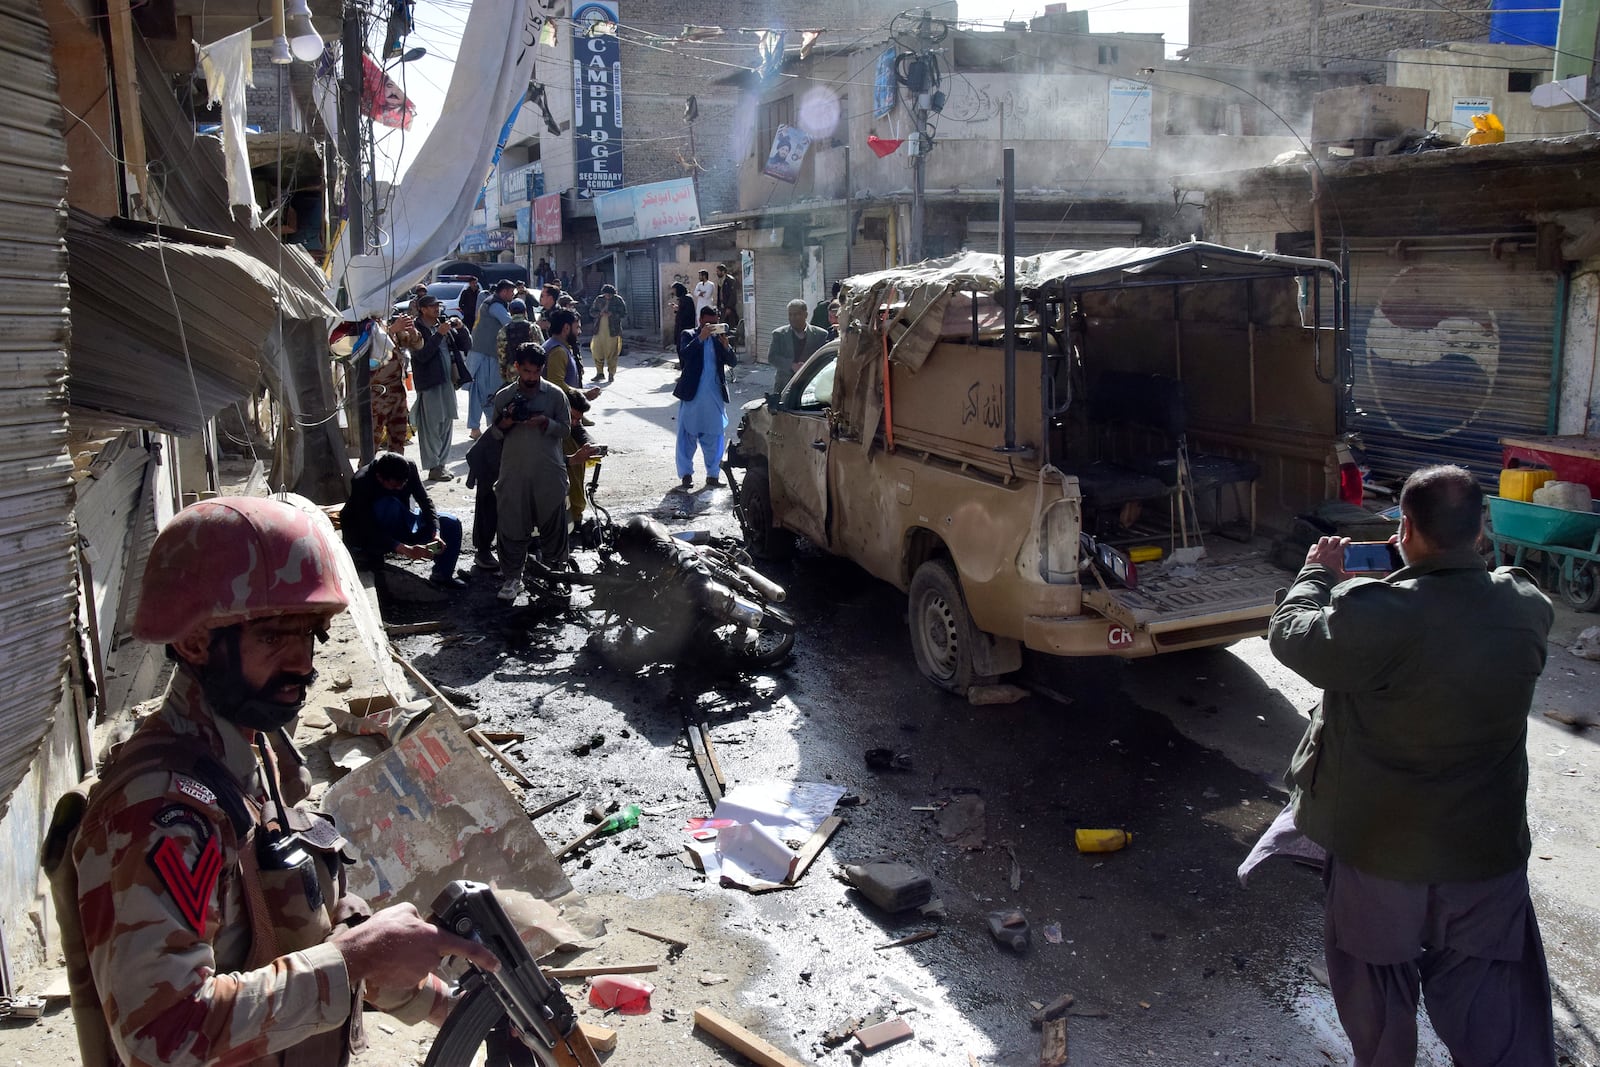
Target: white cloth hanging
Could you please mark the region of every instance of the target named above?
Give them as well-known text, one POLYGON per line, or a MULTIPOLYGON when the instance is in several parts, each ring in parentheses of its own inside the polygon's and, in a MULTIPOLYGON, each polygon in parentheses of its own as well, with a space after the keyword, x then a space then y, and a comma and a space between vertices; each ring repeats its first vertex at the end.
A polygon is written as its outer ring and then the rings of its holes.
POLYGON ((536 26, 540 16, 533 0, 473 0, 464 28, 459 53, 463 60, 455 64, 441 112, 448 120, 438 122, 397 185, 384 220, 383 247, 378 253, 350 249, 348 227, 335 253, 331 278, 334 288, 343 283, 350 298, 349 319, 372 313, 387 314, 395 283, 416 280, 447 255, 458 242, 492 166, 496 145, 508 117, 527 91, 532 74, 535 49, 524 44, 523 28, 536 26))
POLYGON ((251 227, 259 226, 260 218, 254 192, 245 133, 248 88, 252 87, 251 30, 246 29, 207 45, 196 44, 198 58, 207 82, 210 104, 221 106, 222 118, 220 129, 230 206, 245 207, 251 227))

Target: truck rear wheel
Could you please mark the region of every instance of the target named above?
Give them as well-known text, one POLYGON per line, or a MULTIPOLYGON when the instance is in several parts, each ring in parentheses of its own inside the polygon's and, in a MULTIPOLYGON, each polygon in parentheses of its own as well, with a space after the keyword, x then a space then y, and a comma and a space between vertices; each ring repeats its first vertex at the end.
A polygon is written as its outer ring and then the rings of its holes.
POLYGON ((769 560, 780 561, 791 557, 794 547, 793 533, 773 525, 769 476, 765 468, 750 468, 739 490, 739 502, 743 520, 743 533, 746 545, 754 557, 769 560))
POLYGON ((955 569, 948 559, 939 558, 926 561, 915 572, 910 586, 908 620, 913 651, 919 670, 933 683, 955 694, 964 695, 974 680, 973 653, 978 634, 966 605, 955 569))

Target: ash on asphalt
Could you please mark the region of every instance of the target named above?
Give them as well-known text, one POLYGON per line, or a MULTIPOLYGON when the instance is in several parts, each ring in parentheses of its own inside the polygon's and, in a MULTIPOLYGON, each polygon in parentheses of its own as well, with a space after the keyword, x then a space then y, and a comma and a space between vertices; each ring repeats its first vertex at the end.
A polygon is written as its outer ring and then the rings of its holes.
MULTIPOLYGON (((801 627, 793 660, 783 669, 741 676, 672 663, 621 671, 585 648, 589 630, 580 610, 548 618, 502 609, 487 578, 447 607, 448 635, 407 639, 407 653, 436 681, 474 693, 483 726, 528 734, 512 751, 539 785, 525 798, 529 809, 574 788, 585 798, 539 821, 547 840, 564 841, 583 831, 578 814, 596 801, 639 802, 647 814, 639 829, 604 841, 567 865, 580 891, 627 893, 647 916, 656 900, 728 910, 725 931, 766 960, 739 992, 772 1039, 820 1057, 822 1033, 861 1008, 912 1008, 916 1039, 875 1057, 890 1067, 972 1052, 984 1063, 1037 1063, 1030 1004, 1071 991, 1085 1015, 1072 1019, 1073 1064, 1326 1063, 1341 1056, 1335 1036, 1320 1032, 1293 1009, 1307 991, 1306 962, 1320 958, 1320 883, 1304 869, 1265 870, 1243 892, 1233 872, 1254 838, 1284 801, 1275 787, 1180 734, 1166 717, 1137 705, 1125 692, 1129 679, 1176 689, 1226 652, 1128 666, 1110 661, 1034 660, 1024 674, 1072 697, 1070 707, 1037 696, 1008 707, 975 708, 930 686, 915 671, 905 633, 905 597, 847 563, 808 551, 788 565, 762 568, 785 587, 801 627), (707 723, 729 781, 829 780, 862 797, 829 849, 796 890, 756 897, 710 885, 679 861, 683 821, 708 809, 682 739, 684 725, 707 723), (929 873, 948 914, 941 922, 883 914, 831 876, 838 864, 892 853, 929 873), (986 847, 960 851, 941 839, 926 808, 971 790, 984 798, 986 847), (985 915, 1002 906, 1023 908, 1032 925, 1032 945, 1020 958, 1001 949, 987 934, 985 915), (1131 847, 1113 854, 1079 855, 1071 842, 1077 827, 1121 827, 1133 832, 1131 847), (909 757, 911 770, 870 772, 861 753, 878 746, 909 757), (876 947, 926 927, 939 935, 911 947, 875 952, 876 947), (1020 889, 1011 890, 1008 845, 1021 866, 1020 889), (1062 942, 1049 944, 1042 931, 1058 923, 1062 942), (605 745, 574 755, 597 732, 605 745)), ((1240 671, 1229 708, 1197 707, 1194 714, 1296 713, 1248 671, 1240 671)), ((646 1063, 623 1044, 612 1064, 646 1063)))

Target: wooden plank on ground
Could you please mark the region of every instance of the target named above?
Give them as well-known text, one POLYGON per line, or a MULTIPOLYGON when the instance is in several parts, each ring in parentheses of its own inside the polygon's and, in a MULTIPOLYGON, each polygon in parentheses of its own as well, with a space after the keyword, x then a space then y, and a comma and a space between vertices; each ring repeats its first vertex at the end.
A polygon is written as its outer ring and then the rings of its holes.
POLYGON ((626 926, 627 930, 650 939, 666 944, 673 950, 680 952, 690 947, 688 942, 666 935, 657 933, 644 929, 632 926, 626 926))
POLYGON ((727 789, 727 783, 719 762, 712 740, 709 728, 703 721, 698 727, 701 735, 706 755, 710 763, 715 779, 720 790, 725 793, 727 789))
POLYGON ((581 1030, 595 1052, 602 1053, 608 1053, 614 1050, 618 1041, 617 1030, 587 1022, 580 1022, 581 1030))
POLYGON ((690 750, 691 759, 700 777, 712 809, 722 800, 722 790, 719 785, 716 774, 706 749, 704 738, 696 726, 686 726, 685 731, 690 750))
MULTIPOLYGON (((413 679, 417 681, 430 696, 459 720, 461 716, 460 710, 391 643, 389 647, 391 655, 413 679)), ((534 787, 534 782, 477 728, 473 727, 465 730, 470 739, 506 768, 523 786, 534 787)))
POLYGON ((1042 1024, 1041 1033, 1040 1067, 1064 1067, 1068 1062, 1068 1043, 1067 1018, 1064 1016, 1047 1020, 1042 1024))
POLYGON ((802 1062, 789 1056, 752 1032, 708 1007, 701 1007, 694 1010, 694 1025, 747 1058, 761 1067, 806 1067, 802 1062))
POLYGON ((790 876, 785 880, 792 885, 797 883, 820 852, 834 832, 843 824, 843 818, 839 816, 830 816, 818 828, 800 849, 798 860, 790 876))
POLYGON ((581 796, 581 791, 575 791, 563 797, 543 805, 529 813, 530 819, 536 819, 567 804, 581 796))
POLYGON ((544 972, 548 977, 557 979, 584 978, 601 975, 642 973, 655 972, 660 968, 657 963, 643 963, 641 964, 627 964, 599 965, 548 969, 544 972))

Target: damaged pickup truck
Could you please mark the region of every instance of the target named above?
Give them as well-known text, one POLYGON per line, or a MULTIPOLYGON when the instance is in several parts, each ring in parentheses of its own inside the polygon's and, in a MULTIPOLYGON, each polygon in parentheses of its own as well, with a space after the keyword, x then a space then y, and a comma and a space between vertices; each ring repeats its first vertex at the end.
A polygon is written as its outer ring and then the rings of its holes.
POLYGON ((736 499, 748 545, 760 556, 782 555, 798 535, 908 592, 911 642, 919 669, 953 693, 1020 668, 1022 647, 1056 655, 1136 657, 1223 644, 1264 632, 1278 590, 1293 577, 1271 561, 1274 533, 1289 530, 1295 516, 1360 483, 1341 431, 1347 373, 1338 270, 1333 263, 1191 243, 1173 247, 1054 252, 1016 259, 1014 328, 1007 330, 1005 259, 979 252, 850 278, 843 293, 843 334, 800 367, 782 393, 746 407, 727 465, 744 470, 736 499))

